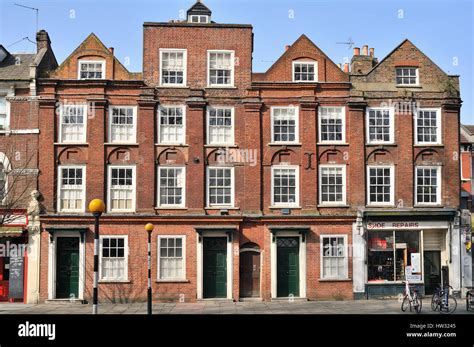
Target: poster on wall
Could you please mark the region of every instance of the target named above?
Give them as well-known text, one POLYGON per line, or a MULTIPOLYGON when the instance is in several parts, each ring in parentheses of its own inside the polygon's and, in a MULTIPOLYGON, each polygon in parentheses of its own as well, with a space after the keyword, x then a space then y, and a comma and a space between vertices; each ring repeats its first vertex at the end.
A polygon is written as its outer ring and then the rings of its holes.
POLYGON ((417 274, 421 273, 421 260, 420 253, 412 253, 411 256, 411 263, 412 273, 417 274))

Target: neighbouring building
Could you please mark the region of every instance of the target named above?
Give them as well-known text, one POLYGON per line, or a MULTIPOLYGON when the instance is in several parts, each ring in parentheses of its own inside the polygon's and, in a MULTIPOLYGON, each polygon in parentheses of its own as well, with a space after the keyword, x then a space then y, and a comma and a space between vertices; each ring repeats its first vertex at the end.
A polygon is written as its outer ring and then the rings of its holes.
POLYGON ((114 301, 145 300, 147 283, 147 235, 143 226, 151 221, 155 226, 152 241, 153 300, 190 302, 203 299, 347 299, 394 295, 404 290, 401 281, 407 278, 428 293, 446 276, 457 292, 461 290, 460 246, 459 163, 451 154, 459 149, 459 77, 447 75, 407 39, 378 63, 371 48, 356 49, 351 64, 342 70, 304 34, 295 41, 265 73, 252 72, 253 30, 251 25, 214 23, 211 12, 200 0, 190 8, 184 21, 144 22, 143 73, 129 73, 113 54, 93 33, 47 78, 38 79, 40 126, 39 189, 43 197, 44 212, 41 216, 41 300, 91 300, 94 221, 86 206, 94 197, 104 199, 107 209, 100 223, 100 299, 114 301))
POLYGON ((36 91, 36 79, 47 76, 48 71, 57 67, 57 63, 51 48, 48 34, 44 31, 39 31, 36 36, 37 44, 37 53, 12 53, 0 44, 0 301, 21 301, 31 303, 38 302, 39 284, 39 222, 37 217, 39 210, 37 198, 38 152, 39 121, 38 116, 38 97, 36 91))

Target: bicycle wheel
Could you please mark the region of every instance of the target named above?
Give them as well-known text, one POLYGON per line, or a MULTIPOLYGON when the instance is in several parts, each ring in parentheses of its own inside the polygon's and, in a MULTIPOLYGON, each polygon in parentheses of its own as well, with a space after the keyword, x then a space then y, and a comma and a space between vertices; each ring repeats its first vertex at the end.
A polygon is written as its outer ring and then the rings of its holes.
POLYGON ((440 302, 439 294, 438 292, 434 292, 431 301, 431 308, 433 311, 437 311, 439 307, 439 300, 440 302))
POLYGON ((416 313, 419 314, 421 312, 422 306, 422 300, 421 296, 417 293, 416 292, 414 293, 413 304, 414 308, 416 313))
POLYGON ((441 305, 440 312, 440 313, 445 314, 450 314, 454 312, 456 310, 457 306, 457 301, 455 297, 451 295, 448 296, 448 302, 443 305, 441 305))
POLYGON ((405 296, 402 302, 401 309, 405 313, 410 306, 410 304, 409 300, 408 295, 405 295, 405 296))

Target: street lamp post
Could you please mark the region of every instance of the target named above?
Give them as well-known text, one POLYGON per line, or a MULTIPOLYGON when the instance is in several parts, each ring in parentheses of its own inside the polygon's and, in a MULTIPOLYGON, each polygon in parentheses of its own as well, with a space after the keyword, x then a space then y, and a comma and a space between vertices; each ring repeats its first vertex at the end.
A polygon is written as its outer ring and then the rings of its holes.
POLYGON ((154 226, 152 223, 149 223, 145 225, 145 230, 147 231, 148 235, 148 280, 147 301, 147 312, 150 316, 152 313, 152 297, 151 276, 151 237, 154 226))
POLYGON ((105 205, 103 201, 99 199, 93 199, 89 205, 89 209, 92 213, 95 219, 94 224, 94 269, 93 292, 93 314, 98 314, 98 287, 99 255, 99 219, 105 209, 105 205))
POLYGON ((152 297, 151 276, 151 237, 153 229, 154 229, 154 225, 150 223, 149 223, 145 225, 145 230, 147 231, 148 235, 148 280, 147 301, 147 311, 150 316, 152 313, 152 297))

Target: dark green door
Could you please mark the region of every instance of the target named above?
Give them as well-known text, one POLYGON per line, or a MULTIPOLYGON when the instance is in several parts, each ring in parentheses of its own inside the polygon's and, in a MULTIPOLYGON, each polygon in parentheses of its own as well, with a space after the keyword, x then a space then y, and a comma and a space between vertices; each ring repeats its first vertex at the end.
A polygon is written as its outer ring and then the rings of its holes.
POLYGON ((424 251, 424 276, 425 290, 425 294, 429 295, 433 294, 433 293, 438 285, 441 285, 441 251, 424 251))
POLYGON ((69 298, 73 296, 78 299, 79 275, 79 238, 75 237, 58 237, 56 240, 56 251, 57 255, 56 264, 56 298, 69 298))
POLYGON ((203 298, 227 298, 227 237, 205 237, 203 240, 203 298))
POLYGON ((287 297, 291 295, 295 297, 299 297, 299 238, 295 237, 277 237, 277 297, 287 297))

